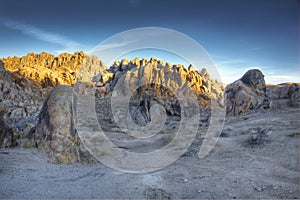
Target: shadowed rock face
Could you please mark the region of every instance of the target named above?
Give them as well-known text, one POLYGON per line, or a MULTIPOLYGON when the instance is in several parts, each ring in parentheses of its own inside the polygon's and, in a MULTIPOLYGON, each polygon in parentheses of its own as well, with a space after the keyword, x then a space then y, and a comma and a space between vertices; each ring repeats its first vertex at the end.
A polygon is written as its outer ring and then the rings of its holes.
POLYGON ((30 137, 32 132, 31 130, 32 126, 32 121, 34 121, 36 109, 39 106, 33 102, 33 95, 30 90, 26 89, 27 96, 21 90, 21 86, 14 82, 10 72, 6 71, 2 61, 0 61, 0 148, 15 147, 15 146, 26 147, 31 147, 32 145, 30 137), (25 105, 27 106, 25 109, 25 105))
POLYGON ((13 146, 16 141, 12 130, 8 123, 6 114, 9 110, 9 108, 11 101, 18 93, 17 89, 14 86, 12 80, 11 74, 4 69, 4 66, 2 61, 0 61, 0 148, 14 147, 13 146))
POLYGON ((266 95, 266 87, 265 83, 264 76, 261 71, 255 69, 247 71, 244 76, 240 79, 232 83, 227 86, 225 91, 226 101, 226 109, 227 115, 233 115, 233 116, 247 113, 261 108, 264 109, 269 108, 270 102, 266 95))
POLYGON ((35 82, 42 87, 53 87, 59 85, 74 85, 78 77, 82 81, 91 81, 89 80, 85 80, 84 77, 90 77, 95 75, 102 71, 105 68, 102 62, 95 56, 89 56, 82 52, 76 52, 73 54, 64 53, 58 56, 55 56, 48 53, 43 52, 39 54, 30 53, 26 56, 20 58, 15 56, 13 57, 4 58, 3 61, 5 64, 5 68, 12 73, 17 77, 24 77, 29 79, 35 82))
POLYGON ((266 90, 266 86, 264 78, 264 76, 261 71, 257 69, 253 69, 246 72, 240 80, 245 84, 256 89, 258 91, 263 91, 265 94, 266 90))

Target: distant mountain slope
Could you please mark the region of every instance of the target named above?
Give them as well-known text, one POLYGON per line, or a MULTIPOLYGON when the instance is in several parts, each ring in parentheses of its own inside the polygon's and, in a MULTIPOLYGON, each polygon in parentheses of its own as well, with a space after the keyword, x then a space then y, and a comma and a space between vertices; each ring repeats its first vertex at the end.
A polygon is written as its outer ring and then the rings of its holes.
POLYGON ((35 82, 39 83, 41 87, 52 87, 63 84, 68 85, 72 85, 76 82, 76 78, 83 77, 88 74, 90 77, 99 73, 104 69, 103 63, 95 56, 90 56, 83 52, 76 52, 73 54, 64 53, 57 56, 44 52, 39 54, 33 53, 28 53, 28 55, 20 57, 16 57, 16 56, 4 58, 2 60, 5 66, 5 69, 9 71, 13 74, 16 80, 19 76, 27 78, 35 82), (80 69, 83 67, 85 69, 80 69))

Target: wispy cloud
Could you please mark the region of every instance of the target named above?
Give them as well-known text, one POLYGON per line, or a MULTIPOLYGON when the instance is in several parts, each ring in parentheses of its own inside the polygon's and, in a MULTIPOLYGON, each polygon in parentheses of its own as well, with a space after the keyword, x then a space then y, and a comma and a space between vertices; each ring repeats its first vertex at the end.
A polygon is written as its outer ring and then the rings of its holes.
POLYGON ((0 23, 7 27, 8 28, 19 31, 24 34, 31 36, 39 40, 59 45, 61 46, 61 49, 56 50, 55 53, 61 53, 67 51, 73 51, 81 49, 86 49, 87 47, 69 38, 59 34, 45 31, 37 27, 27 24, 21 23, 17 21, 5 18, 0 18, 0 23))
POLYGON ((102 51, 110 49, 114 49, 117 48, 122 47, 135 42, 139 40, 132 40, 134 41, 120 42, 110 43, 106 44, 102 44, 102 43, 96 47, 93 51, 102 51))

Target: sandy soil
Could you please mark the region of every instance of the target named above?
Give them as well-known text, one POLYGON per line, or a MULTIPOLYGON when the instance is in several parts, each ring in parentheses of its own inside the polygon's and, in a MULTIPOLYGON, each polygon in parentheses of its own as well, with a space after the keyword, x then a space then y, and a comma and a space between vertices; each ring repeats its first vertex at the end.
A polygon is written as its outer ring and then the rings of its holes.
POLYGON ((192 199, 216 198, 220 199, 231 198, 277 198, 300 199, 300 189, 300 109, 285 107, 280 110, 263 113, 255 113, 235 118, 227 118, 223 133, 213 151, 203 159, 199 159, 197 155, 198 149, 197 145, 192 146, 189 153, 187 153, 170 166, 155 172, 143 174, 133 174, 120 172, 109 168, 100 163, 94 164, 77 163, 70 165, 58 165, 48 163, 46 154, 36 149, 0 149, 0 156, 0 198, 19 198, 23 199, 34 198, 112 198, 116 198, 181 199, 185 198, 192 199))

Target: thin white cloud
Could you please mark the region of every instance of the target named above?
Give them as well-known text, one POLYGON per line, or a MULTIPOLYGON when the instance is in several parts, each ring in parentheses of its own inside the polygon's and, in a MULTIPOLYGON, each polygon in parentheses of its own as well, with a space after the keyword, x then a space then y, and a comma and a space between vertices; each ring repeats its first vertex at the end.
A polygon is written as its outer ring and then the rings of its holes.
POLYGON ((136 42, 138 40, 133 40, 135 41, 121 42, 123 43, 119 42, 106 44, 101 44, 101 45, 96 47, 94 51, 102 51, 106 50, 111 49, 122 47, 128 45, 128 44, 136 42))
POLYGON ((56 51, 54 52, 56 53, 68 51, 73 51, 81 49, 86 48, 86 46, 79 43, 62 35, 50 32, 48 32, 34 26, 22 23, 12 20, 4 18, 0 18, 0 23, 9 28, 15 30, 19 31, 24 34, 31 36, 39 40, 59 45, 63 48, 56 51))
POLYGON ((216 63, 221 65, 228 64, 235 64, 244 63, 244 60, 238 59, 227 59, 225 60, 217 61, 216 63))

